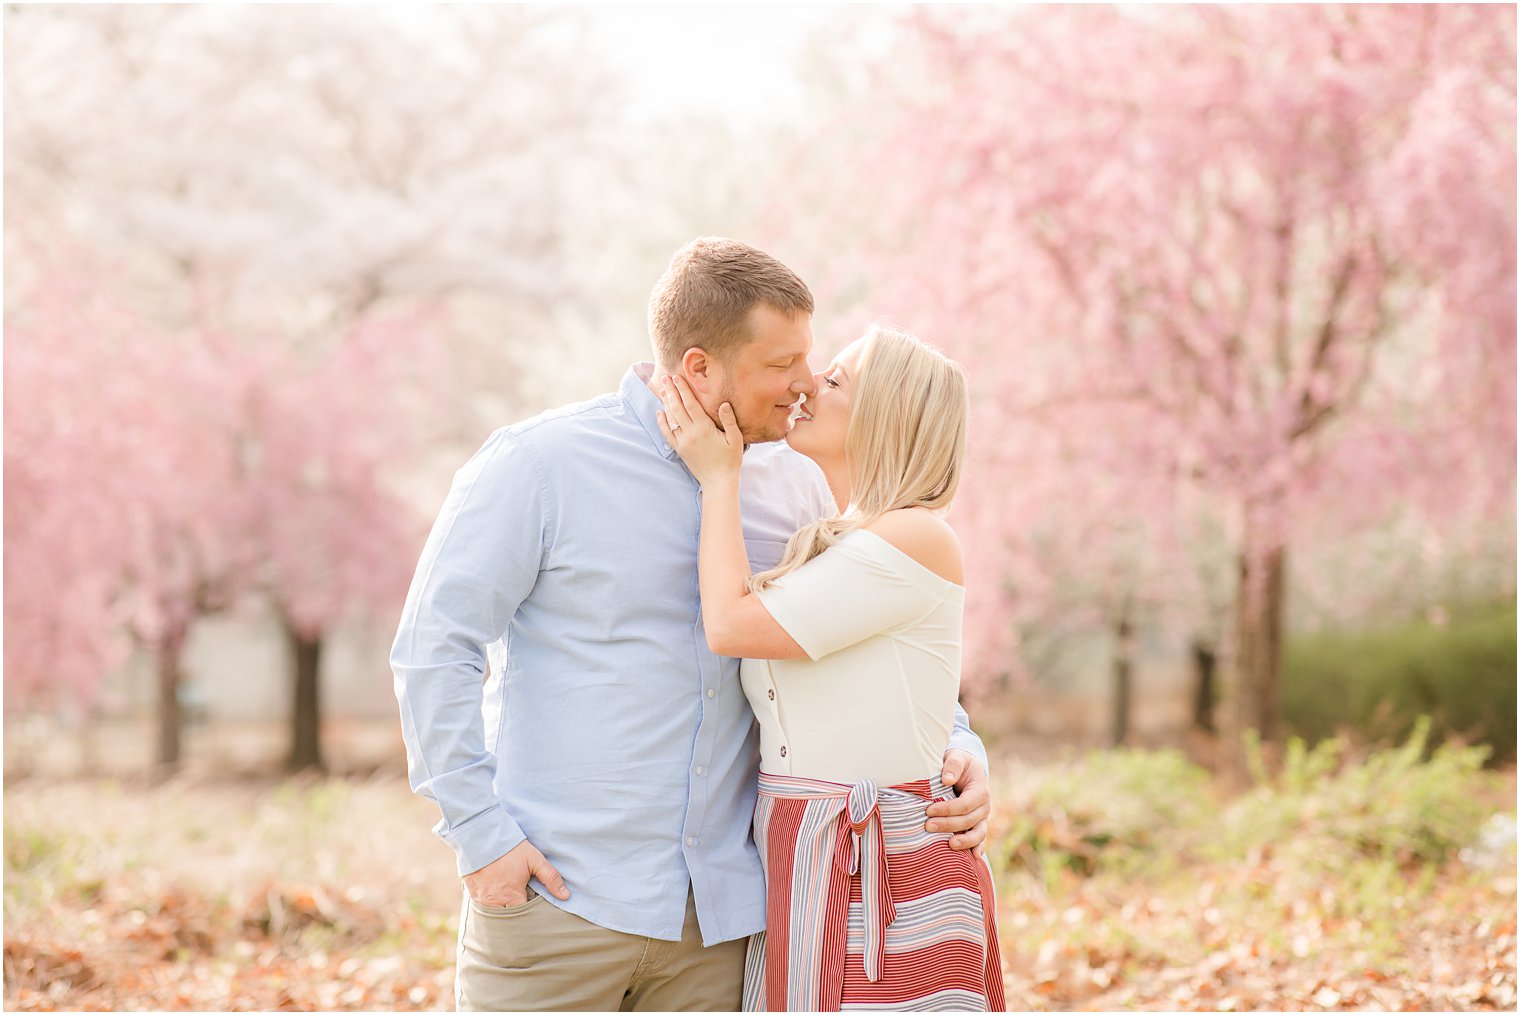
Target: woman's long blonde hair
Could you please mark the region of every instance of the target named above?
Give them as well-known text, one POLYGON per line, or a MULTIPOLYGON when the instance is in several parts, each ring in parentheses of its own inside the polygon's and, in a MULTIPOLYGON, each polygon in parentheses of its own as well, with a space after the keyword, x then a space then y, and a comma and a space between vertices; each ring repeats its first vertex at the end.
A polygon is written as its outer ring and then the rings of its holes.
POLYGON ((948 509, 958 488, 965 454, 968 407, 967 381, 961 366, 911 333, 877 323, 866 331, 867 344, 856 374, 845 443, 847 465, 851 481, 851 499, 842 514, 809 524, 794 533, 778 566, 749 579, 750 591, 762 589, 834 545, 847 532, 869 526, 888 511, 915 506, 939 510, 948 509))

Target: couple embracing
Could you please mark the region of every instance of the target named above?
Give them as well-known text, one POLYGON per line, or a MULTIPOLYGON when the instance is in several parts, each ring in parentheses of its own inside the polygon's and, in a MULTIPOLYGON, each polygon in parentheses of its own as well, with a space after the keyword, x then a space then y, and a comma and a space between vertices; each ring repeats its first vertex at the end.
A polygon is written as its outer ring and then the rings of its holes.
POLYGON ((413 787, 442 811, 435 831, 454 849, 464 882, 455 986, 459 1010, 1001 1010, 1004 1004, 991 878, 982 854, 990 798, 984 750, 957 701, 963 591, 960 544, 942 516, 955 494, 964 457, 968 393, 961 368, 910 334, 876 325, 817 376, 810 369, 812 296, 800 277, 765 253, 733 240, 701 239, 678 251, 652 293, 648 320, 656 362, 632 366, 616 392, 497 430, 457 474, 416 570, 391 657, 413 787))

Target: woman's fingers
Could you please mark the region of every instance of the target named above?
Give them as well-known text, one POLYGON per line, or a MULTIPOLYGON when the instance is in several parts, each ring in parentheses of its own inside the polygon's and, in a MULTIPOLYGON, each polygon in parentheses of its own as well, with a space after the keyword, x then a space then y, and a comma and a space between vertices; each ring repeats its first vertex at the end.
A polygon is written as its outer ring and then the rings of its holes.
POLYGON ((681 405, 689 418, 693 418, 700 413, 705 415, 705 411, 684 377, 674 376, 673 382, 681 405))
POLYGON ((674 390, 669 377, 662 386, 661 399, 665 406, 665 411, 668 425, 673 429, 686 425, 690 422, 690 418, 681 400, 674 390))
MULTIPOLYGON (((686 380, 678 376, 667 376, 662 383, 660 396, 665 406, 665 417, 671 432, 687 426, 695 427, 694 432, 705 431, 708 425, 713 425, 713 421, 686 380)), ((728 443, 732 444, 731 435, 738 432, 735 413, 730 403, 725 402, 718 408, 718 418, 714 431, 720 433, 728 443)))

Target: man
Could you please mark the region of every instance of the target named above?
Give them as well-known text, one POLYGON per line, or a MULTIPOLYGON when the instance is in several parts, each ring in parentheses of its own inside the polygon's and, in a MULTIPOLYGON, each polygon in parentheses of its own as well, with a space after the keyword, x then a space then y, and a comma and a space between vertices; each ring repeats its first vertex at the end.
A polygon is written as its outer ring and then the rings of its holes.
MULTIPOLYGON (((816 390, 810 367, 812 296, 800 278, 767 254, 735 241, 706 239, 680 249, 653 291, 648 319, 657 363, 631 367, 616 393, 549 412, 496 432, 458 473, 420 559, 392 653, 412 787, 441 807, 437 833, 455 850, 464 885, 455 998, 460 1010, 738 1010, 747 937, 764 928, 764 882, 750 828, 756 795, 757 736, 734 661, 708 651, 697 597, 698 487, 657 427, 660 400, 649 387, 670 373, 684 376, 710 413, 728 400, 748 445, 741 474, 747 546, 757 572, 778 563, 791 532, 837 507, 817 466, 780 443, 797 397, 816 390)), ((988 797, 984 751, 960 712, 944 775, 962 794, 931 812, 931 829, 954 831, 956 848, 976 848, 985 837, 988 797)))

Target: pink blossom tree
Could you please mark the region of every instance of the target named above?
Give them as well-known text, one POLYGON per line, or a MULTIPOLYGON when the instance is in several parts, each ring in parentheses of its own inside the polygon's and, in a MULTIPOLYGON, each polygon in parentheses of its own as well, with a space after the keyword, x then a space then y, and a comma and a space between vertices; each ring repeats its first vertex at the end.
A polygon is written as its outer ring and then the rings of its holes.
MULTIPOLYGON (((1126 567, 1134 584, 1167 589, 1192 572, 1195 603, 1223 580, 1234 585, 1228 639, 1235 677, 1233 727, 1279 734, 1278 686, 1288 550, 1307 523, 1360 526, 1411 499, 1448 514, 1489 517, 1513 512, 1515 373, 1515 12, 1507 7, 1303 7, 1158 9, 1048 8, 991 15, 971 27, 929 14, 913 23, 914 44, 882 70, 873 96, 895 110, 879 144, 863 147, 858 165, 828 168, 837 219, 872 222, 834 287, 918 326, 971 366, 977 389, 974 479, 961 518, 974 542, 970 660, 980 667, 1009 650, 1008 606, 1061 580, 1033 535, 1053 525, 1093 551, 1088 571, 1101 584, 1126 567), (1144 527, 1142 553, 1076 535, 1091 526, 1112 536, 1118 520, 1144 527), (1199 550, 1203 525, 1224 532, 1226 553, 1199 550)), ((813 222, 830 243, 844 238, 813 222)))
POLYGON ((275 604, 292 655, 292 767, 321 766, 318 669, 323 637, 332 626, 359 613, 388 616, 400 607, 420 539, 420 516, 395 491, 397 476, 416 462, 436 369, 420 317, 370 321, 323 350, 200 329, 178 337, 109 300, 101 287, 54 275, 8 320, 6 565, 7 699, 18 704, 87 703, 129 639, 151 656, 157 676, 158 766, 170 771, 181 761, 181 657, 194 620, 257 594, 275 604))
MULTIPOLYGON (((7 54, 6 246, 17 278, 42 284, 87 251, 70 274, 132 313, 138 355, 163 373, 131 371, 115 351, 81 345, 78 371, 120 370, 125 402, 147 458, 169 460, 216 438, 216 468, 169 469, 124 513, 182 533, 177 518, 229 542, 218 554, 236 562, 235 582, 211 581, 215 601, 257 594, 273 602, 292 653, 293 764, 320 763, 317 675, 325 632, 357 611, 393 616, 421 541, 409 527, 414 512, 394 496, 425 442, 475 443, 481 420, 519 414, 535 358, 565 373, 549 342, 536 349, 527 336, 562 334, 562 320, 600 312, 568 239, 574 216, 604 205, 586 197, 616 191, 618 166, 605 157, 618 114, 607 65, 586 60, 577 45, 583 22, 566 12, 453 10, 357 20, 320 9, 274 17, 252 9, 80 9, 18 13, 7 54), (451 370, 454 397, 419 408, 445 365, 451 370), (193 496, 217 505, 197 515, 193 496)), ((175 598, 175 610, 143 591, 196 569, 172 546, 159 561, 147 553, 133 566, 133 603, 152 601, 152 637, 182 643, 197 601, 175 598)), ((7 285, 7 318, 37 319, 30 284, 7 285)), ((35 409, 23 387, 6 413, 35 409)))
POLYGON ((59 288, 38 296, 26 315, 9 318, 5 358, 5 598, 5 703, 10 715, 27 708, 88 707, 101 674, 120 658, 123 651, 114 600, 127 555, 118 519, 106 506, 110 501, 106 486, 120 479, 109 467, 124 457, 114 429, 100 427, 92 409, 100 397, 93 367, 104 337, 101 331, 78 326, 77 294, 59 288))
POLYGON ((158 707, 157 762, 162 771, 172 770, 180 761, 182 654, 193 620, 232 601, 245 566, 236 526, 239 515, 235 435, 225 408, 238 401, 244 373, 216 354, 217 340, 174 341, 77 274, 47 276, 7 318, 6 470, 8 478, 6 524, 6 689, 8 700, 55 704, 64 693, 79 705, 90 702, 106 669, 122 658, 123 634, 153 660, 158 707))
POLYGON ((423 533, 419 513, 396 491, 400 474, 415 465, 424 445, 424 420, 438 411, 437 363, 423 318, 411 314, 408 318, 365 320, 327 349, 306 351, 279 344, 268 345, 258 379, 250 386, 245 421, 246 472, 243 485, 248 537, 258 564, 255 581, 276 608, 291 661, 292 708, 288 768, 322 768, 320 667, 324 638, 338 623, 356 616, 391 617, 400 609, 423 533))

